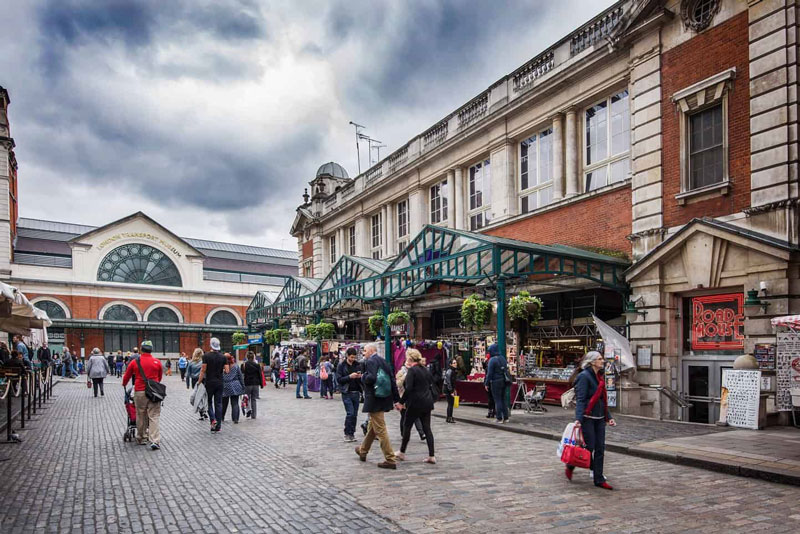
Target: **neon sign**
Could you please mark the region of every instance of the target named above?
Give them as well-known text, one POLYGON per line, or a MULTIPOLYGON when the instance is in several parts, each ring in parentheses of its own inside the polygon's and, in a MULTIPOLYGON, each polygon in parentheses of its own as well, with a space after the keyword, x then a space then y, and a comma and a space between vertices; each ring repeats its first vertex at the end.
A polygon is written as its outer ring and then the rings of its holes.
POLYGON ((744 346, 744 334, 743 293, 716 295, 692 297, 692 321, 691 344, 692 350, 742 350, 744 346))

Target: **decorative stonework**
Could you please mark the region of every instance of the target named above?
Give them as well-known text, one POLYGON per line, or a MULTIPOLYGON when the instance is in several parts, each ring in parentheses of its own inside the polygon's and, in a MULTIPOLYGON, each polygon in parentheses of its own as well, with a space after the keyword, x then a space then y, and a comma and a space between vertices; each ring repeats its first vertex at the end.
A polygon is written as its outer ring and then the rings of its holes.
POLYGON ((800 199, 795 198, 793 199, 786 199, 758 206, 750 207, 743 210, 746 215, 749 216, 790 207, 796 206, 800 203, 800 199))
POLYGON ((698 32, 702 31, 709 27, 713 19, 720 9, 720 0, 683 0, 681 3, 681 17, 683 22, 686 27, 698 32))

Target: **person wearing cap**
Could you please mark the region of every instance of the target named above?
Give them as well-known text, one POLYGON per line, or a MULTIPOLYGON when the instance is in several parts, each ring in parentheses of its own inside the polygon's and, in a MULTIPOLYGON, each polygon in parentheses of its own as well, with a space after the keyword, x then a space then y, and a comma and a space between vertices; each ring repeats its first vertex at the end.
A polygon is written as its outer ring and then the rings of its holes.
POLYGON ((123 377, 122 384, 124 388, 130 380, 134 378, 134 402, 137 414, 137 434, 136 439, 138 444, 142 445, 146 444, 147 436, 149 436, 151 450, 160 450, 160 437, 159 426, 161 403, 150 401, 145 394, 145 381, 141 379, 142 372, 147 379, 161 382, 163 376, 161 363, 151 355, 153 346, 151 341, 146 340, 141 343, 141 356, 129 364, 123 377))
POLYGON ((204 383, 207 392, 208 400, 208 410, 211 423, 211 432, 220 432, 223 415, 222 404, 224 385, 223 374, 227 369, 227 361, 224 355, 220 351, 220 340, 212 336, 210 340, 211 351, 204 354, 203 358, 203 362, 198 381, 204 383))
POLYGON ((507 401, 505 377, 505 373, 508 365, 504 355, 501 354, 497 343, 493 343, 488 349, 490 357, 484 382, 486 390, 491 392, 495 402, 495 413, 496 421, 501 424, 507 422, 509 418, 509 406, 507 401))
MULTIPOLYGON (((604 357, 600 352, 591 351, 586 354, 581 364, 582 370, 575 380, 576 414, 575 424, 581 428, 586 447, 592 454, 590 468, 595 486, 609 490, 614 489, 607 483, 603 473, 606 423, 613 427, 617 424, 610 416, 603 372, 605 365, 604 357)), ((574 467, 567 464, 565 472, 566 477, 571 481, 574 467)))

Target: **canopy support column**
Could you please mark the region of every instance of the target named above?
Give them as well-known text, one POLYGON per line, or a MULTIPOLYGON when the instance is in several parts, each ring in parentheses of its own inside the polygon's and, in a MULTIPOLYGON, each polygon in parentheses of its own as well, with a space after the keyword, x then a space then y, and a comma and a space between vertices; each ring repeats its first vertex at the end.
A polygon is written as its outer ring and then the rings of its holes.
POLYGON ((388 317, 390 313, 390 303, 389 299, 382 299, 383 317, 384 317, 383 324, 383 332, 384 342, 385 360, 389 363, 392 368, 394 368, 391 352, 391 325, 389 324, 388 317))
POLYGON ((496 282, 497 298, 497 328, 498 334, 497 343, 500 354, 505 358, 507 353, 506 352, 506 299, 505 280, 501 275, 496 282))

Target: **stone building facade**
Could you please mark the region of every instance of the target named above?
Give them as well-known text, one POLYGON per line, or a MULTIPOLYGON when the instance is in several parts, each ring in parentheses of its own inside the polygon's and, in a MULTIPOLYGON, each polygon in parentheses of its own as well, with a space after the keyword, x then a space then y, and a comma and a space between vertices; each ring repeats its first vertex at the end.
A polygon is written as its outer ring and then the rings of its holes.
MULTIPOLYGON (((797 128, 797 3, 793 0, 621 0, 502 79, 352 180, 339 165, 325 164, 310 183, 311 193, 298 209, 291 231, 298 240, 300 276, 323 278, 342 254, 391 260, 426 223, 545 244, 564 244, 631 260, 626 278, 640 318, 629 325, 632 348, 645 359, 626 393, 626 411, 651 416, 713 422, 718 409, 719 375, 737 355, 753 351, 756 344, 776 341, 768 320, 773 316, 800 312, 798 299, 797 128), (664 393, 665 387, 693 400, 694 408, 683 408, 664 393), (755 289, 764 306, 744 306, 744 293, 755 289), (703 312, 718 317, 703 325, 703 312)), ((415 309, 423 313, 427 303, 415 302, 415 309)))

